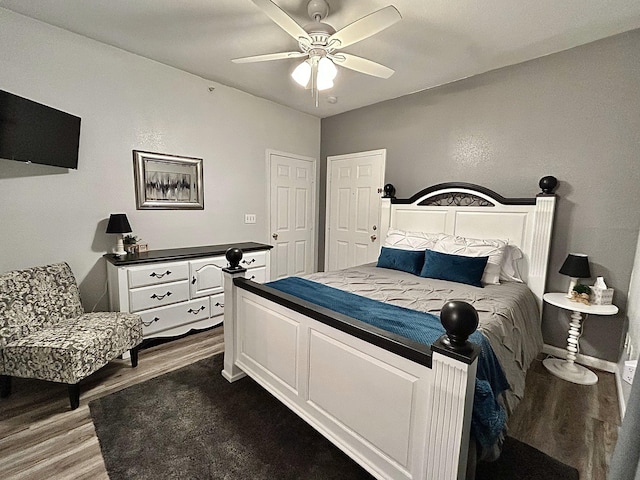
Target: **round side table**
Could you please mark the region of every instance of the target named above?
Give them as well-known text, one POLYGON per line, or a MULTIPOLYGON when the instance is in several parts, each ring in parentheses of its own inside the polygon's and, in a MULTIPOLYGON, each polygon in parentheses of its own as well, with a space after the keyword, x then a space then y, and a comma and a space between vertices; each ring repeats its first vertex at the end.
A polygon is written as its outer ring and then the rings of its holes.
POLYGON ((566 310, 572 311, 569 332, 569 336, 567 340, 567 353, 566 360, 554 358, 548 358, 543 361, 543 365, 553 374, 560 378, 577 384, 588 385, 592 385, 597 383, 598 379, 595 373, 583 366, 575 363, 577 353, 579 352, 579 339, 581 335, 583 318, 581 314, 602 315, 614 315, 618 312, 618 308, 614 305, 587 305, 577 302, 570 301, 566 293, 547 293, 543 295, 543 300, 547 303, 566 310))

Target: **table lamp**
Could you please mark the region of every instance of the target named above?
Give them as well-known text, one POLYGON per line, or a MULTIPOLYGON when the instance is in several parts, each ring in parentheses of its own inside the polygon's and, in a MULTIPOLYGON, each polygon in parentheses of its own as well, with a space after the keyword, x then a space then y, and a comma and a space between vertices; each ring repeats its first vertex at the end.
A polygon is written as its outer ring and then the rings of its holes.
POLYGON ((117 245, 114 254, 118 256, 124 255, 127 253, 124 249, 123 234, 132 232, 132 230, 126 215, 123 212, 118 214, 111 214, 109 220, 106 231, 109 234, 117 234, 117 245))
POLYGON ((570 253, 567 257, 559 271, 559 273, 570 277, 570 282, 567 297, 571 298, 573 289, 580 278, 587 278, 591 277, 588 258, 587 254, 575 253, 570 253))

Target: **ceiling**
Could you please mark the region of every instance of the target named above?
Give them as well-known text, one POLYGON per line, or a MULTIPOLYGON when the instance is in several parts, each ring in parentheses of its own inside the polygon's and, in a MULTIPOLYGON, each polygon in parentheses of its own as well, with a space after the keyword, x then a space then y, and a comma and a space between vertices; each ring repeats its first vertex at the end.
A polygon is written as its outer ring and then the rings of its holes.
MULTIPOLYGON (((396 74, 385 80, 341 68, 333 88, 322 93, 317 108, 309 92, 293 82, 289 74, 301 59, 244 64, 231 63, 233 58, 277 52, 297 50, 297 43, 249 0, 0 0, 0 6, 42 21, 183 70, 215 82, 227 85, 319 117, 329 116, 570 48, 612 35, 640 27, 640 0, 327 0, 331 10, 325 21, 338 30, 357 19, 392 3, 399 11, 404 19, 381 32, 343 50, 364 57, 394 69, 396 74), (337 99, 336 103, 329 103, 329 95, 337 99)), ((273 0, 302 26, 309 22, 306 0, 273 0)))

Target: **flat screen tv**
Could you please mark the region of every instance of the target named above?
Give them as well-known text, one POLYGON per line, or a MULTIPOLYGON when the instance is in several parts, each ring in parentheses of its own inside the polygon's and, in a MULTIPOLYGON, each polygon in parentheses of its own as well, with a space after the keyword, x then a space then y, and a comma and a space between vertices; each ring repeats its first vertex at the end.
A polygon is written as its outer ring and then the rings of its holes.
POLYGON ((80 118, 70 114, 7 92, 0 90, 0 158, 68 168, 77 169, 80 128, 80 118))

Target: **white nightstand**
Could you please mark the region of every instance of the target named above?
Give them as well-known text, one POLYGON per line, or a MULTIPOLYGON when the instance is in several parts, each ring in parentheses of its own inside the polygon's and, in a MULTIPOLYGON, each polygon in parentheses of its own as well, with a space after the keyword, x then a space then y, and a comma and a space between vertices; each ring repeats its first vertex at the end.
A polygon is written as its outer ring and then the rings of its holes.
POLYGON ((548 358, 543 361, 543 365, 553 374, 563 379, 577 384, 590 385, 597 383, 598 379, 596 374, 583 366, 575 363, 576 355, 579 351, 579 339, 581 335, 582 325, 582 314, 603 315, 613 315, 618 313, 618 308, 614 305, 587 305, 569 300, 566 293, 547 293, 543 295, 544 301, 550 304, 563 309, 572 311, 569 332, 569 336, 567 340, 567 360, 552 358, 548 358))

